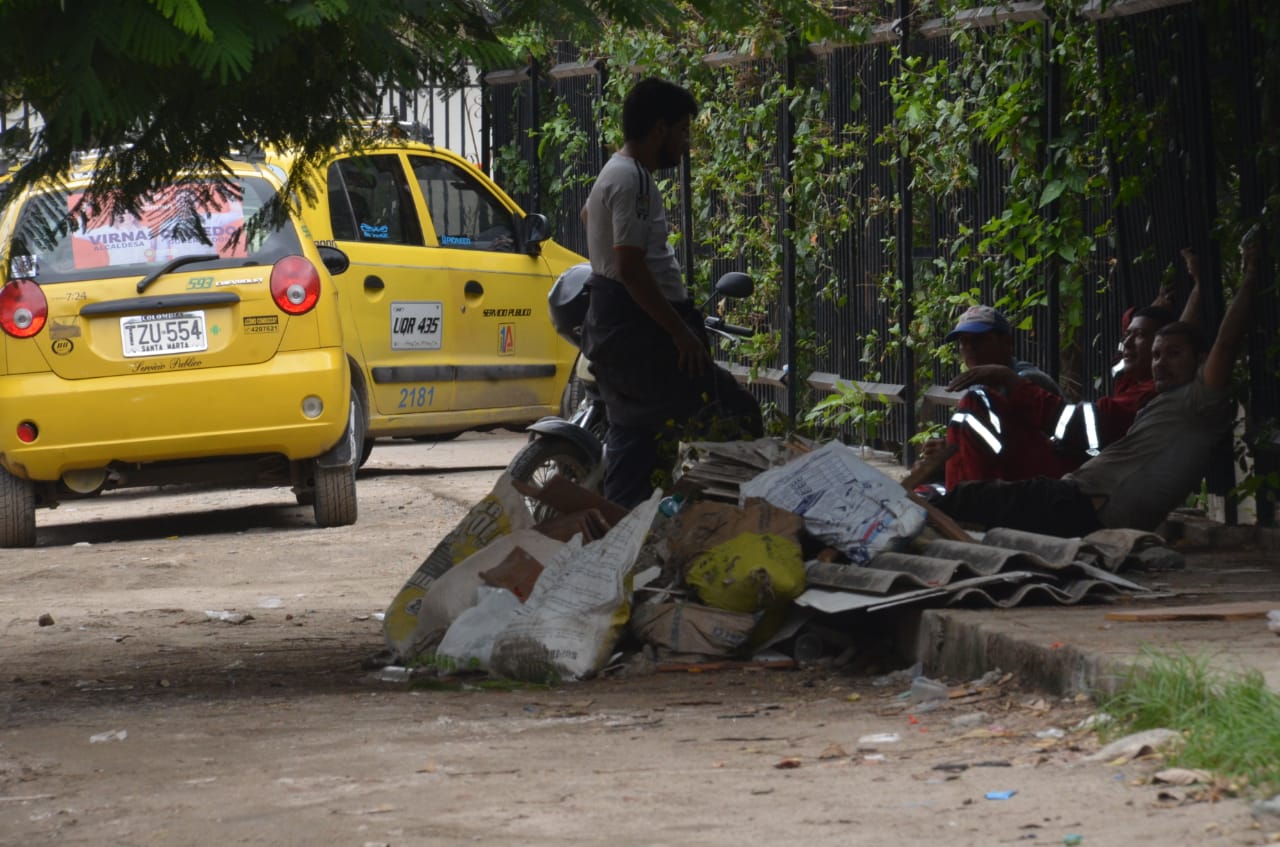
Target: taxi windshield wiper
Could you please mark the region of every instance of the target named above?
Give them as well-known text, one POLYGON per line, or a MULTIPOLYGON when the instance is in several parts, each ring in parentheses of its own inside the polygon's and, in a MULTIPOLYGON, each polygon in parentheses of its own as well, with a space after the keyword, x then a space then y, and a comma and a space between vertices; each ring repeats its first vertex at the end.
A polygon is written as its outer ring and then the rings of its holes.
POLYGON ((175 258, 138 282, 136 290, 140 294, 144 292, 148 286, 159 278, 185 265, 201 262, 217 260, 221 258, 218 254, 194 254, 175 258))

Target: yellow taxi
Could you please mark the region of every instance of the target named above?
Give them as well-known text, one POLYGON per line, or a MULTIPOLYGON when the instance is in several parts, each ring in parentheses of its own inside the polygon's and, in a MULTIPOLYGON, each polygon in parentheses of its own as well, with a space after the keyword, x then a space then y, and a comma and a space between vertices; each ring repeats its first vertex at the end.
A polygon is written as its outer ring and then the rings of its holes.
POLYGON ((0 547, 22 547, 36 544, 35 508, 120 487, 189 483, 292 485, 299 502, 311 502, 319 526, 346 525, 357 520, 355 471, 362 421, 343 344, 337 292, 329 273, 346 267, 341 250, 318 247, 289 213, 273 212, 285 175, 280 168, 247 158, 227 161, 228 179, 186 174, 129 209, 83 204, 89 172, 74 173, 63 187, 26 191, 0 212, 0 547))
POLYGON ((556 415, 578 351, 553 331, 546 298, 557 275, 584 258, 551 240, 546 216, 526 213, 481 170, 451 151, 406 139, 385 139, 356 151, 337 152, 319 171, 315 204, 302 203, 301 215, 316 242, 338 247, 349 259, 349 268, 334 277, 340 292, 344 336, 353 364, 353 382, 366 418, 363 458, 378 437, 444 438, 468 430, 521 427, 547 415, 556 415))

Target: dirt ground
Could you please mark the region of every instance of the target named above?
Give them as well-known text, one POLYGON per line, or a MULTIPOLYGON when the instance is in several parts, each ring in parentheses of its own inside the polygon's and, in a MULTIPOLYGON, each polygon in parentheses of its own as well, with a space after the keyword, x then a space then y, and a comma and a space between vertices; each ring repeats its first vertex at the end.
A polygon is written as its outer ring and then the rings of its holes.
POLYGON ((432 547, 490 487, 521 439, 520 435, 472 435, 446 444, 389 443, 376 449, 359 482, 361 517, 354 527, 317 530, 287 490, 117 493, 40 514, 40 547, 0 554, 0 844, 237 845, 804 845, 1185 844, 1261 844, 1269 840, 1242 799, 1216 799, 1212 791, 1152 784, 1158 758, 1117 764, 1083 761, 1100 746, 1093 732, 1072 729, 1094 711, 1088 702, 1049 700, 1007 678, 966 689, 967 680, 947 680, 956 696, 938 709, 920 709, 902 698, 908 683, 883 677, 891 668, 710 671, 613 676, 554 688, 484 687, 476 680, 432 687, 384 679, 368 660, 382 647, 380 613, 432 547))

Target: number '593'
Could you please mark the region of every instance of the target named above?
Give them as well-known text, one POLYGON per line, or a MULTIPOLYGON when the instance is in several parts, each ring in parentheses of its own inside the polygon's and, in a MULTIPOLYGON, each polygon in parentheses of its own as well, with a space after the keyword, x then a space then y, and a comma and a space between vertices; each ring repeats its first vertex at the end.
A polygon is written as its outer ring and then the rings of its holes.
POLYGON ((421 408, 431 406, 434 398, 434 387, 428 388, 424 386, 415 387, 400 388, 400 397, 399 408, 421 408))

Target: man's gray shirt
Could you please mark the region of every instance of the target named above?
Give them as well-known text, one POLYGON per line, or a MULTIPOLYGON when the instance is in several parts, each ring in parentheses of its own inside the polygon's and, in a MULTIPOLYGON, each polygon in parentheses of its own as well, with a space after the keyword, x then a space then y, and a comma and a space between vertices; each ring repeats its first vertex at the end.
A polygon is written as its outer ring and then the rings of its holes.
POLYGON ((1108 497, 1097 513, 1104 526, 1152 530, 1198 486, 1214 449, 1231 429, 1230 389, 1209 389, 1199 374, 1191 384, 1159 393, 1139 412, 1128 433, 1065 478, 1074 479, 1086 495, 1108 497))

